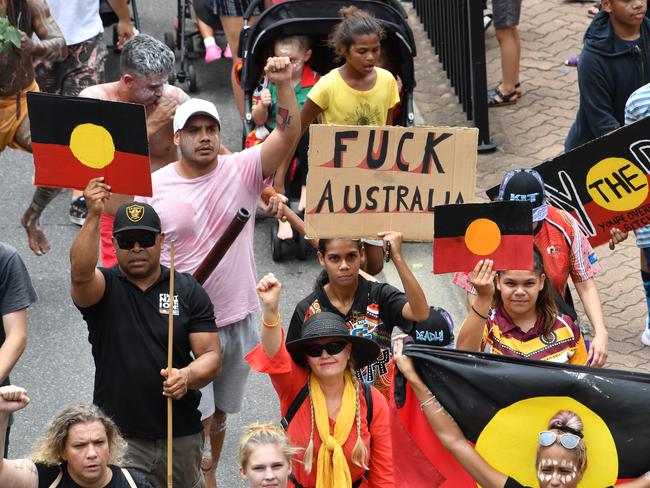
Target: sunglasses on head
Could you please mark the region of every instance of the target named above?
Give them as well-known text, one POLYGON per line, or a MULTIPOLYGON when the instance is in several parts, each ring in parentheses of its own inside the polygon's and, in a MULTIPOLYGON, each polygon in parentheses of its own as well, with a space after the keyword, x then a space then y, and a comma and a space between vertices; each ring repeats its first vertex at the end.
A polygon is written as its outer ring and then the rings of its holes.
POLYGON ((558 441, 564 448, 569 449, 575 449, 579 443, 580 439, 578 435, 570 433, 566 433, 558 434, 552 431, 544 431, 539 433, 539 444, 544 447, 548 447, 552 445, 558 441))
POLYGON ((136 242, 143 248, 148 248, 155 245, 158 234, 151 232, 144 232, 140 233, 120 233, 115 235, 115 238, 120 249, 125 250, 131 250, 135 246, 136 242))
POLYGON ((334 355, 339 353, 347 346, 348 342, 346 341, 335 341, 324 344, 313 344, 305 348, 305 354, 311 357, 317 358, 321 356, 323 351, 325 351, 330 355, 334 355))

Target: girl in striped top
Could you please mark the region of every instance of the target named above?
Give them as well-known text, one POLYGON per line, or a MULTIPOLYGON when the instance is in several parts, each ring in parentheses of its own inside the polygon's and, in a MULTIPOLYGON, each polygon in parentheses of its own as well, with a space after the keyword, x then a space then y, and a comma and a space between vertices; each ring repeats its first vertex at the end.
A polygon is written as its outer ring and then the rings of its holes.
POLYGON ((477 263, 472 274, 471 282, 477 291, 477 298, 461 327, 457 342, 457 348, 541 360, 549 360, 562 363, 586 365, 588 356, 584 340, 577 325, 566 315, 559 314, 553 296, 553 287, 544 272, 543 264, 540 253, 535 248, 533 270, 512 270, 496 272, 492 270, 493 260, 482 260, 477 263))

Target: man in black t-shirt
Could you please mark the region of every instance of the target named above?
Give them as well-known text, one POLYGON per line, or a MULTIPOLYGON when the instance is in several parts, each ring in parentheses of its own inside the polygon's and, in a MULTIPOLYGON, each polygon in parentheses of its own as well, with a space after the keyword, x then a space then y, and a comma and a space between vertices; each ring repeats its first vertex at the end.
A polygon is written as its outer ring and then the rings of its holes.
POLYGON ((164 237, 160 232, 160 219, 152 206, 137 202, 122 205, 116 213, 113 230, 113 240, 119 265, 109 269, 94 267, 98 260, 99 218, 110 195, 110 187, 103 183, 103 177, 90 180, 84 194, 88 209, 87 218, 72 246, 71 255, 72 298, 88 325, 89 337, 96 368, 94 394, 94 402, 113 418, 128 442, 126 466, 145 471, 156 488, 166 486, 166 449, 162 441, 166 436, 167 397, 173 398, 174 482, 187 487, 203 486, 200 468, 202 441, 198 388, 207 385, 218 372, 220 361, 220 348, 212 303, 206 293, 190 274, 174 273, 174 297, 169 296, 170 270, 160 264, 160 252, 164 237), (167 376, 167 345, 169 312, 174 315, 173 366, 171 376, 167 376))

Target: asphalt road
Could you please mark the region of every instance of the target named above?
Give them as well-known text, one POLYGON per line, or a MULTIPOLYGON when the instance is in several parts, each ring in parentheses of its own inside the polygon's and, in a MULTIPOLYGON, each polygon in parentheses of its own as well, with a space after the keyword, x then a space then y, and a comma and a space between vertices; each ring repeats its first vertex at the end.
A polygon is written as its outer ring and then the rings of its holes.
MULTIPOLYGON (((19 219, 31 199, 33 167, 30 154, 9 150, 0 154, 1 188, 0 239, 16 247, 26 263, 39 297, 38 302, 29 309, 29 339, 26 351, 12 374, 13 383, 27 388, 33 403, 16 417, 11 439, 10 456, 14 458, 27 455, 34 441, 55 413, 64 406, 72 403, 91 401, 94 369, 85 323, 69 297, 69 249, 78 227, 68 222, 68 195, 60 195, 45 212, 42 221, 44 229, 53 248, 46 256, 36 257, 29 249, 19 219)), ((243 412, 229 418, 226 442, 218 472, 219 485, 223 487, 244 486, 238 472, 236 451, 239 438, 245 425, 253 421, 271 421, 280 419, 278 404, 268 378, 253 373, 248 383, 243 412)), ((271 220, 263 219, 256 222, 255 255, 259 275, 273 271, 285 285, 283 289, 282 316, 287 324, 296 303, 310 291, 321 268, 312 252, 306 261, 295 260, 292 249, 287 249, 288 258, 279 264, 271 260, 270 239, 271 220)), ((200 59, 197 63, 199 96, 217 103, 223 123, 223 137, 225 144, 233 150, 240 147, 241 124, 230 94, 229 61, 222 60, 207 66, 200 59)), ((405 245, 405 256, 426 292, 430 303, 445 307, 451 312, 456 322, 462 321, 462 303, 458 293, 449 286, 449 278, 432 275, 431 243, 405 245)), ((164 31, 171 31, 171 23, 175 16, 176 3, 168 0, 138 3, 143 31, 162 39, 164 31)), ((388 264, 381 278, 402 288, 393 266, 388 264)), ((112 55, 109 65, 109 80, 117 79, 115 59, 112 55)))

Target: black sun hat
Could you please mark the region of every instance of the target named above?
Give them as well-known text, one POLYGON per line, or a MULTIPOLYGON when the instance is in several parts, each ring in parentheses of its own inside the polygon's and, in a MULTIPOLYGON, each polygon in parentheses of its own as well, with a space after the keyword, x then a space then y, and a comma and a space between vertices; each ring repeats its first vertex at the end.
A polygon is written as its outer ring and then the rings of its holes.
POLYGON ((306 364, 304 349, 315 340, 327 338, 338 338, 343 339, 352 344, 352 356, 356 368, 361 368, 375 361, 380 353, 380 349, 378 345, 371 340, 361 336, 351 335, 349 330, 344 320, 341 316, 331 312, 321 312, 313 315, 307 319, 303 325, 300 338, 286 343, 287 349, 296 363, 302 365, 306 364))

